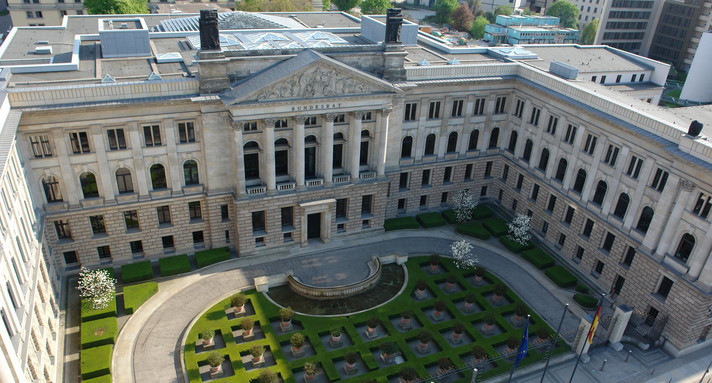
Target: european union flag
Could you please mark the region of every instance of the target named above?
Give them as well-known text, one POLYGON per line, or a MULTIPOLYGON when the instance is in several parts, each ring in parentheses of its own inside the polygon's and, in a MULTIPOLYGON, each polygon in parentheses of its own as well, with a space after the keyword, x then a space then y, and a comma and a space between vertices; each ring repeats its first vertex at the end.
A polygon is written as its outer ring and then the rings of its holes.
POLYGON ((524 332, 518 349, 516 358, 514 362, 514 368, 518 367, 518 363, 525 357, 528 349, 528 331, 529 317, 527 317, 527 321, 526 323, 524 332))

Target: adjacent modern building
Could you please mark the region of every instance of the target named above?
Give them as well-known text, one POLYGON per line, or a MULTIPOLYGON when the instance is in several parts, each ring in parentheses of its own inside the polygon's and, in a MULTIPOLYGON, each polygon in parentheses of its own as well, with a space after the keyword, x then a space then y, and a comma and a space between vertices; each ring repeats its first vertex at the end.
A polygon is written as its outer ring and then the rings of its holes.
POLYGON ((83 15, 87 13, 82 0, 7 0, 10 14, 13 26, 56 26, 61 25, 65 15, 83 15))
POLYGON ((709 64, 712 60, 712 30, 703 34, 696 53, 693 60, 686 80, 680 95, 680 99, 701 103, 712 103, 712 77, 709 72, 709 64))
POLYGON ((689 0, 685 1, 673 0, 667 0, 664 4, 650 48, 649 57, 658 60, 671 63, 675 66, 684 70, 688 70, 697 51, 703 33, 712 29, 712 0, 689 0))
POLYGON ((580 31, 575 29, 559 27, 559 18, 550 16, 510 16, 498 15, 495 24, 487 24, 485 27, 484 39, 489 41, 490 45, 498 45, 507 44, 511 45, 532 44, 566 44, 577 43, 580 37, 580 31))

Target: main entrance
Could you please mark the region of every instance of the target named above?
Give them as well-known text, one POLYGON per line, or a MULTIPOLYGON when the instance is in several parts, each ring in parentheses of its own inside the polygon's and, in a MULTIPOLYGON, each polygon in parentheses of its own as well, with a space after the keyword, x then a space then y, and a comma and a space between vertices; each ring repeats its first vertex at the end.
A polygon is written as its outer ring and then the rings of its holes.
POLYGON ((327 244, 331 239, 331 227, 332 223, 331 214, 331 210, 336 206, 336 200, 332 198, 300 203, 301 212, 300 217, 301 226, 300 235, 301 246, 305 247, 309 245, 309 241, 313 239, 319 239, 327 244))
POLYGON ((321 238, 321 213, 315 213, 313 214, 308 214, 307 224, 308 226, 307 231, 307 235, 308 239, 321 238))

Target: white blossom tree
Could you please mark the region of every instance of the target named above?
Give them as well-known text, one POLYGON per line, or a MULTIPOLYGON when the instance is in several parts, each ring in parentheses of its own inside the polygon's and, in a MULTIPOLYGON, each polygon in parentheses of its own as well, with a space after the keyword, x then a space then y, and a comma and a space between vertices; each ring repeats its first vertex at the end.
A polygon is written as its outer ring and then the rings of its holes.
POLYGON ((475 267, 479 261, 477 255, 474 255, 471 253, 472 249, 472 245, 465 240, 462 240, 451 243, 451 250, 455 263, 457 267, 463 269, 473 267, 475 267))
POLYGON ((526 245, 531 238, 530 231, 531 227, 530 223, 531 219, 528 215, 518 214, 513 218, 512 222, 508 224, 509 231, 508 236, 509 239, 521 245, 526 245))
POLYGON ((478 202, 473 194, 467 189, 459 191, 453 198, 454 211, 456 215, 456 219, 458 223, 463 223, 469 221, 472 217, 472 211, 478 204, 478 202))
POLYGON ((106 308, 115 295, 115 288, 116 280, 112 278, 107 270, 91 270, 86 268, 82 268, 79 275, 78 288, 81 297, 87 299, 90 303, 93 309, 98 310, 106 308))

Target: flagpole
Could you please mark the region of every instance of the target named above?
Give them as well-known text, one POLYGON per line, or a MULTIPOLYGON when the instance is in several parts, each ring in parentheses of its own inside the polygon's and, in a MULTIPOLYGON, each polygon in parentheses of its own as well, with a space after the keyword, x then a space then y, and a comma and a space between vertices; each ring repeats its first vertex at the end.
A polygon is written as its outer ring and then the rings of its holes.
MULTIPOLYGON (((520 355, 521 351, 525 335, 526 336, 528 340, 528 327, 530 316, 531 315, 527 315, 527 321, 525 327, 525 334, 523 334, 522 338, 522 342, 520 342, 520 345, 517 351, 517 355, 515 357, 515 361, 509 375, 508 383, 511 383, 514 371, 515 370, 518 363, 519 353, 520 355)), ((528 342, 527 340, 527 345, 525 345, 528 349, 528 342)), ((525 349, 525 353, 526 355, 526 351, 525 349)))
POLYGON ((568 312, 568 308, 569 304, 567 302, 565 305, 565 309, 561 317, 560 322, 556 331, 555 337, 553 343, 553 344, 548 355, 546 363, 543 372, 540 382, 541 383, 544 381, 550 360, 551 357, 556 346, 556 343, 565 317, 567 312, 568 312))
MULTIPOLYGON (((591 331, 594 330, 594 324, 596 321, 602 307, 603 302, 604 300, 605 294, 601 294, 601 299, 598 307, 596 316, 594 316, 594 317, 589 328, 587 339, 584 341, 588 342, 588 338, 592 338, 592 336, 591 331)), ((572 374, 568 383, 572 383, 576 370, 581 358, 581 356, 585 347, 585 343, 584 345, 581 350, 581 351, 578 355, 576 363, 572 372, 572 374)))

